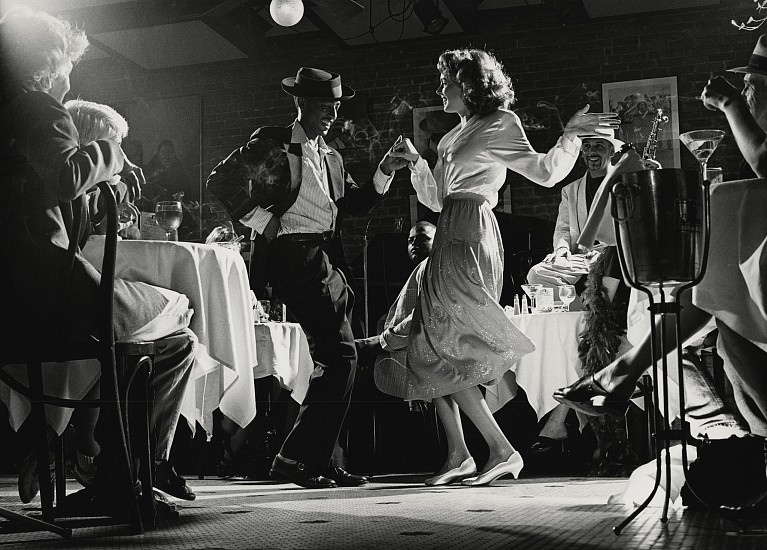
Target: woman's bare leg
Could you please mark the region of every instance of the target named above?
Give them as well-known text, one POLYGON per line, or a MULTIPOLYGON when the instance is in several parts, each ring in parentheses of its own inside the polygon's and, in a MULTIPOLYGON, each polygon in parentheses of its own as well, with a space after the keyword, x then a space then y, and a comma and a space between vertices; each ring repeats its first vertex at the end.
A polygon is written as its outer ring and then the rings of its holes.
POLYGON ((450 397, 456 402, 458 406, 476 426, 485 440, 489 448, 489 458, 482 471, 485 472, 497 465, 508 460, 515 450, 504 434, 495 420, 479 388, 474 386, 451 395, 450 397))
MULTIPOLYGON (((594 375, 595 380, 608 392, 617 396, 627 397, 631 395, 637 382, 642 375, 652 365, 651 346, 651 333, 648 331, 643 340, 625 354, 594 375)), ((686 340, 704 327, 712 316, 693 305, 691 299, 691 292, 687 291, 681 295, 680 302, 682 309, 680 314, 682 339, 686 340)), ((670 353, 676 354, 676 343, 675 323, 672 318, 666 322, 666 331, 665 338, 669 345, 674 346, 670 353)), ((669 369, 669 376, 676 381, 676 369, 669 369)), ((661 351, 656 344, 655 355, 658 360, 661 355, 661 351)), ((659 319, 656 325, 659 330, 659 319)))
POLYGON ((460 415, 459 409, 456 403, 448 396, 433 399, 436 410, 442 424, 445 430, 447 441, 447 457, 445 463, 437 472, 438 475, 458 467, 467 459, 471 457, 465 442, 460 415))

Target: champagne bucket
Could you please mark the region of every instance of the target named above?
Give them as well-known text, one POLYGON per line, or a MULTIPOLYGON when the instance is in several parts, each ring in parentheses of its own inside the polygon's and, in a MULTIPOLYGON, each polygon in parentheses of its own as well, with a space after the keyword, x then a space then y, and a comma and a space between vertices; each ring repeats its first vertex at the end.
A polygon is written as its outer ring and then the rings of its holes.
POLYGON ((611 190, 612 208, 616 237, 623 261, 624 278, 632 286, 645 285, 697 283, 702 277, 706 262, 709 228, 709 203, 708 182, 702 182, 699 174, 695 171, 675 169, 660 169, 624 174, 611 190))

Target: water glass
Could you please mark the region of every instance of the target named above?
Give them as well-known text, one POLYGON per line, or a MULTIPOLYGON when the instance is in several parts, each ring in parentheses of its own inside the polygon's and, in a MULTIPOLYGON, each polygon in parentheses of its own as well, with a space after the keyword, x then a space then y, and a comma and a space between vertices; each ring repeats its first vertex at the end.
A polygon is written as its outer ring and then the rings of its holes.
POLYGON ((286 305, 278 300, 274 300, 274 301, 271 305, 270 320, 274 322, 286 322, 286 305))
POLYGON ((575 300, 576 296, 576 291, 574 285, 563 285, 559 287, 559 295, 561 300, 565 306, 565 311, 569 311, 570 304, 575 300))
POLYGON ((712 184, 723 183, 723 169, 720 167, 710 167, 706 166, 705 179, 709 181, 712 184))
POLYGON ((182 221, 183 215, 182 205, 180 201, 161 201, 156 203, 155 212, 155 218, 158 226, 165 230, 167 240, 178 240, 176 239, 171 239, 171 235, 180 225, 182 221))
POLYGON ((259 316, 259 322, 266 322, 270 320, 271 304, 269 300, 265 299, 258 300, 258 302, 260 307, 258 312, 259 316))

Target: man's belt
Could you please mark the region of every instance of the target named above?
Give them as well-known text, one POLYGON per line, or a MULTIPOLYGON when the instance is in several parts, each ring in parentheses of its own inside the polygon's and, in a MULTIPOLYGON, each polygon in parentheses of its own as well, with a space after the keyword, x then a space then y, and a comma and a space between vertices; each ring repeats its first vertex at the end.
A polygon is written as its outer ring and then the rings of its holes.
POLYGON ((321 233, 296 233, 284 234, 277 237, 277 241, 281 243, 298 244, 312 246, 321 246, 330 242, 333 237, 333 231, 326 231, 321 233))

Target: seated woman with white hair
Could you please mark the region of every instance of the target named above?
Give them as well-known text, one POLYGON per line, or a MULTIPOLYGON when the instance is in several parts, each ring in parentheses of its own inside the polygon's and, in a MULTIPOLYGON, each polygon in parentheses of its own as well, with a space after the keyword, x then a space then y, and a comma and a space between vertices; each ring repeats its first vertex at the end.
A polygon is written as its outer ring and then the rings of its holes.
MULTIPOLYGON (((95 312, 98 301, 100 273, 77 251, 69 266, 70 238, 80 242, 81 235, 72 235, 74 212, 83 212, 88 191, 100 182, 112 180, 115 174, 138 194, 145 179, 139 167, 130 162, 115 139, 106 136, 83 144, 72 118, 62 103, 70 89, 70 72, 89 45, 84 32, 65 21, 38 10, 19 8, 11 10, 0 20, 3 51, 0 61, 0 136, 4 166, 0 180, 0 347, 10 349, 30 349, 46 345, 46 339, 59 337, 67 346, 90 340, 99 334, 95 312)), ((183 498, 193 498, 193 493, 167 463, 169 452, 196 349, 196 337, 187 327, 192 312, 187 308, 172 324, 156 322, 171 301, 164 292, 143 283, 115 279, 114 321, 115 339, 140 338, 156 340, 155 367, 149 382, 159 399, 152 404, 151 435, 156 444, 157 478, 160 488, 183 498)), ((119 514, 124 510, 128 487, 115 467, 121 445, 112 409, 102 409, 94 434, 99 448, 98 465, 91 489, 84 494, 85 500, 100 512, 119 514)), ((45 371, 65 377, 70 373, 71 364, 50 364, 45 371)), ((78 391, 85 392, 93 385, 82 384, 78 391)), ((0 387, 0 394, 8 398, 7 388, 0 387)))

